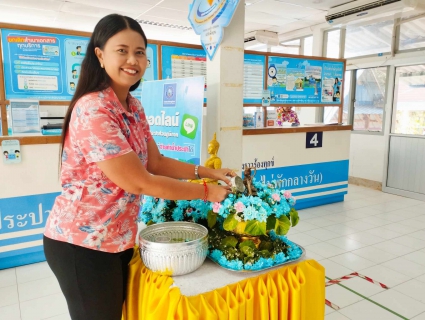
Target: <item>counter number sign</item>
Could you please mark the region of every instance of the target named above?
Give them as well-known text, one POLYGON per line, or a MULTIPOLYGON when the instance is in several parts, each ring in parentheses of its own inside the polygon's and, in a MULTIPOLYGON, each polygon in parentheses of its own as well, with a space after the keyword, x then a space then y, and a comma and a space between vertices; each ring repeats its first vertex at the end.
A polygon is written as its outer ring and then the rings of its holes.
POLYGON ((323 139, 323 132, 307 132, 306 135, 306 148, 320 148, 322 147, 323 139))

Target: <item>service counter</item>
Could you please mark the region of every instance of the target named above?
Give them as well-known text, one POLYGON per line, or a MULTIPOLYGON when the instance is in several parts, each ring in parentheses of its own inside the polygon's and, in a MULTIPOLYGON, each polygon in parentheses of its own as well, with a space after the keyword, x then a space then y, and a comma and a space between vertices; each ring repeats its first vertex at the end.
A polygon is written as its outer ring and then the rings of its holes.
POLYGON ((297 200, 296 208, 300 209, 337 202, 343 201, 348 189, 349 161, 350 139, 352 125, 331 125, 315 124, 295 127, 263 128, 243 130, 243 168, 250 167, 256 167, 256 178, 264 182, 275 181, 278 187, 291 191, 297 200))

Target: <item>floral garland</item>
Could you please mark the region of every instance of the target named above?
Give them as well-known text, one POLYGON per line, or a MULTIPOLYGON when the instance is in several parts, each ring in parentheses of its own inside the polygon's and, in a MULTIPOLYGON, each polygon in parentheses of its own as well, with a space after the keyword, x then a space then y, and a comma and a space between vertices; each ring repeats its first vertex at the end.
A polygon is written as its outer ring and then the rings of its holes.
POLYGON ((230 194, 222 203, 206 203, 201 200, 183 200, 173 201, 150 197, 144 197, 138 219, 146 224, 159 223, 169 221, 191 221, 205 225, 209 230, 209 239, 210 246, 208 255, 214 261, 226 268, 234 270, 259 270, 299 258, 303 251, 295 244, 288 240, 285 236, 291 227, 295 227, 299 220, 298 213, 293 207, 296 201, 288 191, 277 189, 274 181, 268 184, 261 183, 254 180, 253 185, 257 190, 257 196, 251 196, 240 193, 230 194))

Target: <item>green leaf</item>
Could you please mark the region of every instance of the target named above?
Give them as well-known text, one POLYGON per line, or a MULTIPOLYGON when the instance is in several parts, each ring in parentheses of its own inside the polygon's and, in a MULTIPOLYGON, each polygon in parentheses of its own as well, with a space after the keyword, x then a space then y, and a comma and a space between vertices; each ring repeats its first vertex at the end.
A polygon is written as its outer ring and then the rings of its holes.
POLYGON ((245 246, 241 248, 241 251, 245 256, 250 257, 254 257, 255 251, 254 253, 254 249, 252 249, 252 248, 248 246, 245 246))
POLYGON ((288 232, 291 226, 291 222, 290 221, 286 216, 287 215, 283 215, 278 219, 277 220, 277 225, 276 230, 275 230, 278 235, 286 235, 288 232))
POLYGON ((224 238, 223 238, 221 242, 221 245, 229 247, 231 247, 235 248, 238 242, 238 240, 233 236, 228 236, 224 238))
POLYGON ((225 220, 223 224, 223 228, 227 231, 231 231, 235 229, 238 223, 238 220, 235 219, 235 214, 233 213, 231 214, 229 214, 227 218, 225 220))
POLYGON ((273 251, 273 249, 274 247, 272 242, 266 241, 261 241, 261 242, 258 249, 261 250, 273 251))
POLYGON ((267 218, 267 224, 266 229, 267 231, 272 230, 274 230, 276 227, 276 219, 275 215, 272 215, 267 218))
POLYGON ((152 220, 151 220, 145 225, 149 226, 154 224, 156 223, 152 220))
POLYGON ((253 241, 251 240, 246 240, 244 241, 239 244, 239 248, 241 249, 246 246, 247 246, 255 250, 256 248, 256 247, 253 241))
POLYGON ((215 213, 211 210, 208 212, 207 219, 208 223, 208 227, 211 229, 215 226, 217 219, 217 214, 215 213))
POLYGON ((290 210, 290 214, 292 227, 294 227, 298 224, 299 220, 299 216, 297 211, 293 208, 290 210))
POLYGON ((250 220, 249 222, 248 220, 246 227, 245 226, 245 231, 246 233, 254 236, 265 235, 266 235, 266 222, 261 222, 254 220, 250 220))

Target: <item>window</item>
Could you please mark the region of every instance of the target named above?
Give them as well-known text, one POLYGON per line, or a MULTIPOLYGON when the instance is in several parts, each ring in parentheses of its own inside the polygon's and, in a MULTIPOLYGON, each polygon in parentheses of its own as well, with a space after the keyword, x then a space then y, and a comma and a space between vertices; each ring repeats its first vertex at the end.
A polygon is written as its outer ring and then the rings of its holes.
POLYGON ((356 73, 355 100, 354 105, 354 117, 353 122, 354 130, 374 131, 381 132, 383 129, 383 125, 385 101, 386 93, 387 67, 376 67, 378 68, 362 69, 358 69, 356 73))
POLYGON ((327 32, 326 54, 327 59, 328 58, 339 58, 340 56, 340 38, 341 32, 339 28, 338 30, 334 30, 327 32))
POLYGON ((310 56, 314 55, 313 54, 313 36, 312 36, 302 39, 304 40, 303 55, 310 56))
MULTIPOLYGON (((343 79, 344 86, 343 93, 344 97, 343 108, 343 123, 348 124, 349 122, 349 117, 352 99, 351 96, 351 81, 352 71, 345 71, 345 79, 343 79)), ((325 107, 324 110, 323 122, 327 124, 332 123, 338 123, 338 119, 339 107, 334 107, 325 107)))
POLYGON ((398 134, 425 135, 425 65, 402 67, 396 68, 396 74, 394 96, 394 118, 392 132, 398 134))
POLYGON ((299 55, 300 51, 300 45, 301 41, 300 39, 296 39, 296 40, 289 41, 281 43, 281 45, 277 47, 273 47, 271 48, 271 52, 276 53, 283 53, 290 54, 299 55))
POLYGON ((394 21, 390 20, 369 25, 355 26, 348 26, 346 30, 345 51, 344 57, 347 58, 391 52, 391 44, 394 21))
POLYGON ((425 18, 420 18, 422 19, 418 19, 408 22, 400 24, 400 31, 399 50, 405 50, 414 49, 418 48, 425 47, 425 18))

